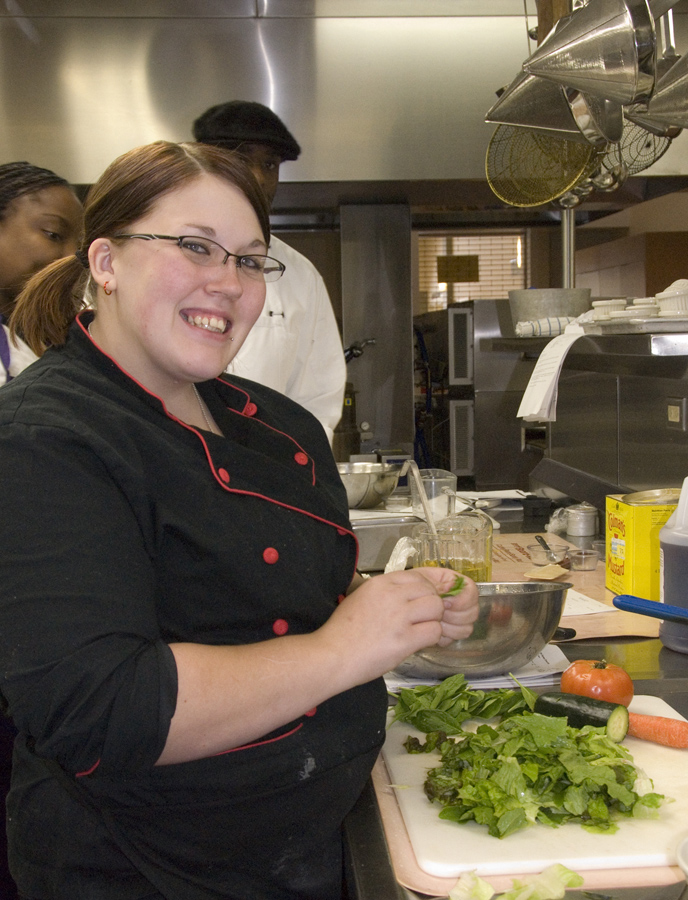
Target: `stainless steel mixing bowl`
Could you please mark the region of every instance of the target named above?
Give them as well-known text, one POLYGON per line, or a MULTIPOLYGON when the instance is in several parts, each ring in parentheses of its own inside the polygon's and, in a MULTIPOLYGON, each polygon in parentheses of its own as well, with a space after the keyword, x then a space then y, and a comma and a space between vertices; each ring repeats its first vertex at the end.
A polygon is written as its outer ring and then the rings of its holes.
POLYGON ((460 672, 469 677, 482 677, 514 673, 539 654, 553 636, 561 617, 568 588, 573 586, 569 583, 501 583, 478 583, 480 612, 471 637, 455 642, 446 647, 432 647, 419 651, 396 667, 397 674, 423 678, 444 678, 460 672))
POLYGON ((338 471, 346 489, 349 509, 366 509, 373 508, 380 504, 393 492, 397 485, 401 466, 387 463, 357 462, 337 463, 338 471))

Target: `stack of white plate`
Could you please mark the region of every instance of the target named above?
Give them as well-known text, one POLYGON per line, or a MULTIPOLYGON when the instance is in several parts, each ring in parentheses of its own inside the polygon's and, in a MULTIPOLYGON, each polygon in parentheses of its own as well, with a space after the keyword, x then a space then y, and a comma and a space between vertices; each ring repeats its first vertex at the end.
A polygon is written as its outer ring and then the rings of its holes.
POLYGON ((621 310, 614 310, 609 313, 610 320, 639 318, 643 316, 643 313, 639 312, 633 305, 621 310))
POLYGON ((592 302, 593 312, 593 321, 604 321, 609 320, 611 313, 624 310, 626 306, 626 300, 622 298, 617 299, 597 300, 592 302))
POLYGON ((656 294, 656 299, 659 306, 659 317, 686 317, 688 314, 688 279, 679 279, 671 284, 665 291, 656 294))
POLYGON ((639 318, 648 318, 658 316, 660 311, 659 305, 655 298, 649 297, 651 298, 642 298, 634 299, 632 306, 639 318))

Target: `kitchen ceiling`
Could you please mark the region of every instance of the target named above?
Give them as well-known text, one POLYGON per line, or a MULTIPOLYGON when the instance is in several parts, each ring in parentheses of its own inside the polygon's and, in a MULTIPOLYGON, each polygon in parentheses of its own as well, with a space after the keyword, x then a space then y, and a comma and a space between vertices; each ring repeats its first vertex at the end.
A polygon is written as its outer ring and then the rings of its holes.
MULTIPOLYGON (((276 206, 283 211, 336 209, 341 202, 408 202, 422 215, 493 221, 550 220, 552 210, 527 211, 504 207, 487 186, 484 167, 486 149, 494 127, 483 122, 497 90, 510 82, 534 46, 526 31, 537 23, 534 0, 527 0, 528 18, 520 0, 150 0, 6 0, 0 9, 0 107, 4 124, 0 137, 0 157, 5 161, 22 158, 53 169, 76 183, 90 184, 116 155, 136 145, 158 139, 189 140, 192 120, 209 105, 237 98, 264 102, 282 117, 304 148, 300 160, 284 164, 276 206)), ((586 199, 585 212, 613 211, 657 193, 688 186, 688 144, 682 133, 659 163, 617 192, 586 199)), ((688 0, 674 6, 678 52, 688 48, 688 0)))

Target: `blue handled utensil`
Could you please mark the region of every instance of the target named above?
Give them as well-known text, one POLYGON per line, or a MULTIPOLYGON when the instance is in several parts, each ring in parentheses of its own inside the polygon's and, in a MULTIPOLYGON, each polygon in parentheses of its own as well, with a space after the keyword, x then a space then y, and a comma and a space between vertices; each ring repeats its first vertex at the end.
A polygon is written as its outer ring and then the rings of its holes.
POLYGON ((622 610, 639 614, 688 625, 688 609, 645 599, 629 595, 619 595, 613 599, 613 605, 622 610))

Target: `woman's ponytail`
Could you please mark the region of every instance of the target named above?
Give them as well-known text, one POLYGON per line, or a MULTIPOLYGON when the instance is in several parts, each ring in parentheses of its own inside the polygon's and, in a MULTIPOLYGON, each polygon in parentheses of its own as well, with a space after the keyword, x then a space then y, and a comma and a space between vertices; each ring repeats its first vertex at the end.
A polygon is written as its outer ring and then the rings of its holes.
POLYGON ((69 256, 55 261, 31 277, 19 295, 9 321, 11 336, 20 336, 39 357, 49 346, 62 345, 66 340, 69 329, 77 314, 84 305, 84 294, 88 273, 76 256, 69 256))

